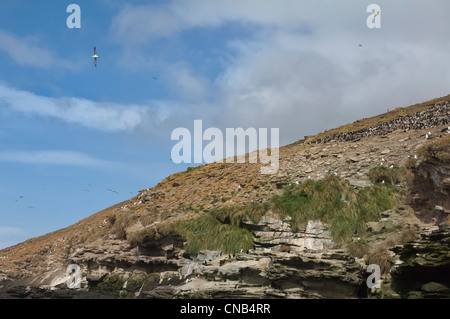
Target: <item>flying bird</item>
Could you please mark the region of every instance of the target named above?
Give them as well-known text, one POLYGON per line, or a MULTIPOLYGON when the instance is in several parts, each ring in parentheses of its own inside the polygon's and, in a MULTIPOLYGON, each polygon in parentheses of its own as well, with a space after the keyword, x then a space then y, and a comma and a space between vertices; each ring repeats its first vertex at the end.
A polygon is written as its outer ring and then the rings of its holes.
POLYGON ((109 189, 105 189, 112 192, 117 194, 119 193, 114 190, 110 189, 109 189))
POLYGON ((362 47, 362 44, 359 44, 359 47, 362 47))
POLYGON ((94 59, 95 68, 97 65, 97 59, 100 57, 97 55, 96 48, 95 46, 94 49, 94 55, 92 56, 94 59))

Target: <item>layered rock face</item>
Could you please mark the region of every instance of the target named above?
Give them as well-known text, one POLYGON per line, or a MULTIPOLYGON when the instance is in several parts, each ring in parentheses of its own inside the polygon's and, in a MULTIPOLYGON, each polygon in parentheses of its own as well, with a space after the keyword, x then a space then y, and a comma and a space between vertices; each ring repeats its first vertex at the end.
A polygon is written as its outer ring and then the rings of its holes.
POLYGON ((307 250, 322 250, 333 247, 333 243, 331 234, 323 224, 319 221, 309 221, 304 231, 293 232, 288 222, 289 218, 281 220, 267 216, 263 216, 257 224, 253 224, 248 221, 243 227, 250 229, 255 234, 256 240, 256 250, 262 250, 266 251, 271 250, 284 250, 301 252, 307 250))
POLYGON ((450 219, 450 163, 440 163, 435 160, 427 160, 419 163, 415 168, 415 180, 410 194, 408 197, 408 203, 415 209, 422 220, 426 222, 432 222, 439 223, 450 219))
POLYGON ((396 254, 394 260, 394 265, 388 277, 383 283, 381 290, 376 293, 380 296, 386 298, 450 298, 450 224, 442 222, 439 226, 435 226, 425 229, 418 240, 408 243, 402 247, 397 247, 393 250, 396 254))
POLYGON ((187 281, 176 289, 179 294, 188 296, 199 292, 205 296, 216 298, 226 298, 232 296, 254 298, 262 297, 269 298, 357 298, 363 279, 363 267, 357 263, 341 249, 335 247, 330 233, 320 221, 309 221, 305 231, 293 232, 287 222, 274 218, 263 216, 257 224, 247 221, 244 227, 252 230, 256 236, 255 249, 237 254, 225 256, 219 252, 215 254, 201 254, 183 266, 181 273, 182 277, 187 277, 187 281))
POLYGON ((117 240, 111 240, 79 247, 69 258, 69 263, 79 265, 81 269, 81 289, 67 289, 67 280, 71 277, 62 271, 26 283, 27 285, 38 284, 39 288, 10 287, 8 291, 9 297, 45 298, 43 297, 66 298, 90 297, 115 298, 119 297, 134 298, 278 298, 357 298, 364 294, 364 268, 343 250, 335 245, 327 228, 320 221, 310 221, 304 231, 294 233, 287 222, 275 218, 263 216, 257 224, 246 220, 245 227, 253 231, 257 239, 255 249, 233 255, 225 254, 219 251, 203 251, 194 256, 188 256, 179 248, 183 244, 174 242, 164 247, 163 255, 143 249, 132 248, 117 240), (53 293, 41 288, 56 289, 53 293))

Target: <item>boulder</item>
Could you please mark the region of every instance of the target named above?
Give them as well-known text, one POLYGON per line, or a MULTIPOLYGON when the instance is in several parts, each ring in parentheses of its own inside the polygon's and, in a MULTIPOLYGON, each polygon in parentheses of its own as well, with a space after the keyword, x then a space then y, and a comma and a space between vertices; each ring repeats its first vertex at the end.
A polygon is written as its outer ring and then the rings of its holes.
POLYGON ((428 282, 430 283, 423 284, 420 289, 426 292, 441 292, 449 290, 450 289, 441 284, 434 282, 428 282))

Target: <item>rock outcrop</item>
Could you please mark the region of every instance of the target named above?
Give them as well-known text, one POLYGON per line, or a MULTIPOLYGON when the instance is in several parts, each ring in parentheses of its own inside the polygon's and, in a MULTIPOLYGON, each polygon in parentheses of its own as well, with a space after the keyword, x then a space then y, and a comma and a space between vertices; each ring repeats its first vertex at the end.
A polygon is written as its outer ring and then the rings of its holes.
POLYGON ((393 250, 396 254, 393 259, 394 264, 387 279, 383 283, 376 295, 386 298, 450 298, 450 225, 447 223, 443 223, 438 226, 434 226, 424 230, 420 238, 416 241, 410 242, 402 247, 395 247, 393 250))
POLYGON ((433 222, 437 224, 445 221, 450 220, 450 163, 441 163, 432 159, 418 162, 414 169, 414 180, 412 188, 407 200, 410 205, 414 208, 420 218, 425 222, 433 222))
POLYGON ((120 240, 109 240, 78 247, 68 258, 68 263, 80 266, 81 289, 67 289, 67 281, 70 275, 62 271, 28 281, 24 281, 18 286, 14 286, 4 289, 11 298, 81 298, 85 297, 122 298, 233 298, 356 298, 360 297, 364 274, 364 268, 343 250, 335 246, 327 227, 318 221, 310 221, 304 231, 293 232, 287 222, 271 217, 263 216, 257 224, 247 220, 245 226, 253 231, 257 239, 256 249, 236 254, 224 254, 218 251, 203 251, 194 256, 187 255, 179 248, 182 243, 167 246, 165 255, 147 255, 145 250, 130 247, 120 240))

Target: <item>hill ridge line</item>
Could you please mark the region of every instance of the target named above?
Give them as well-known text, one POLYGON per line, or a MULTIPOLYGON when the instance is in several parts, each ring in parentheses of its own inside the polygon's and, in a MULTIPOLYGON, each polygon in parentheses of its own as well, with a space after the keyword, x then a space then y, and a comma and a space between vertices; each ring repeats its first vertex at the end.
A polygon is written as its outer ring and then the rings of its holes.
POLYGON ((318 144, 323 143, 339 141, 353 141, 365 137, 385 135, 393 132, 397 130, 402 130, 405 132, 411 130, 417 130, 433 128, 440 125, 450 124, 450 104, 449 101, 437 104, 424 111, 419 111, 411 115, 400 115, 396 118, 377 125, 368 127, 363 129, 346 132, 338 132, 316 140, 304 142, 309 144, 314 143, 318 144))

